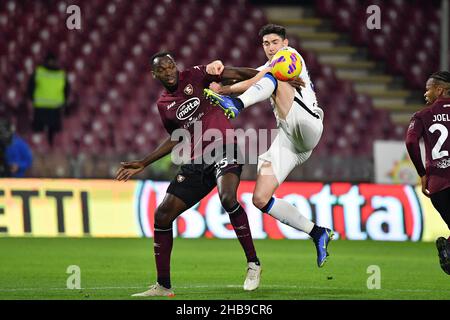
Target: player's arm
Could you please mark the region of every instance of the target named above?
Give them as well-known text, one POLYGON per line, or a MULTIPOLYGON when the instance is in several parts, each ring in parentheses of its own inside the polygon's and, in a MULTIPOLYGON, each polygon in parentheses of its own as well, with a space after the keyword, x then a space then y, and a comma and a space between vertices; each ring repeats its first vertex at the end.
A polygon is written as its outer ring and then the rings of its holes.
POLYGON ((171 140, 170 136, 151 153, 143 159, 129 162, 121 162, 120 167, 116 174, 116 179, 120 181, 127 181, 128 179, 144 170, 147 166, 160 159, 170 153, 172 149, 180 142, 171 140))
MULTIPOLYGON (((237 73, 241 73, 241 75, 250 75, 250 73, 246 73, 246 69, 254 70, 252 77, 240 82, 230 85, 221 85, 215 82, 211 83, 210 89, 220 94, 225 95, 237 94, 245 92, 248 89, 254 84, 258 82, 266 73, 271 71, 270 66, 258 72, 257 70, 248 68, 239 68, 225 67, 224 70, 224 75, 227 72, 230 73, 225 76, 232 75, 236 75, 237 73)), ((224 79, 225 77, 223 74, 222 76, 224 79)))
POLYGON ((220 76, 221 79, 225 81, 229 80, 240 81, 246 80, 250 79, 254 77, 259 73, 257 69, 242 67, 225 67, 221 60, 216 60, 206 65, 206 70, 207 74, 214 76, 220 76))
POLYGON ((426 171, 422 161, 420 147, 420 139, 423 133, 423 125, 419 118, 413 117, 408 128, 405 142, 406 146, 409 156, 415 167, 419 176, 421 177, 422 191, 426 196, 429 196, 429 192, 426 188, 426 171))
POLYGON ((224 69, 222 75, 221 74, 222 79, 227 80, 235 80, 239 81, 248 80, 253 78, 259 74, 258 70, 252 68, 240 67, 224 67, 224 69))
MULTIPOLYGON (((260 80, 266 73, 271 72, 271 67, 264 68, 264 69, 258 72, 257 70, 249 68, 244 68, 224 67, 222 78, 228 78, 235 79, 238 75, 247 79, 243 81, 229 85, 223 85, 213 81, 210 85, 210 89, 217 93, 224 95, 228 95, 237 94, 243 93, 260 80), (249 78, 245 78, 251 75, 253 74, 253 77, 249 78)), ((295 88, 300 89, 306 85, 301 78, 296 78, 289 81, 290 84, 295 88)))

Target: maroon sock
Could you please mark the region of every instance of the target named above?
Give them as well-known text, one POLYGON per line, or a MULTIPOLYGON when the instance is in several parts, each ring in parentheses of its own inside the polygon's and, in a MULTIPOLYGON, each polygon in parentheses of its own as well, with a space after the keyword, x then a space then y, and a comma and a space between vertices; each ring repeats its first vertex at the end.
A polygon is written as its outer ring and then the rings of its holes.
POLYGON ((173 243, 173 237, 172 228, 168 229, 159 229, 155 226, 154 237, 154 252, 156 264, 157 272, 157 282, 161 285, 169 289, 171 288, 170 273, 170 260, 173 243))
POLYGON ((247 215, 244 209, 239 204, 229 213, 230 221, 233 227, 239 241, 245 252, 246 257, 248 262, 255 262, 259 263, 254 246, 250 228, 248 220, 247 215))

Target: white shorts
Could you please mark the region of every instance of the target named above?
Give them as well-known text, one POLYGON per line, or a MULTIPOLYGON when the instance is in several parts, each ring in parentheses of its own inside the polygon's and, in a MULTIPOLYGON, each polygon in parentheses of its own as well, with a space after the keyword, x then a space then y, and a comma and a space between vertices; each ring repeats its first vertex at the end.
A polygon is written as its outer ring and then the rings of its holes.
POLYGON ((281 184, 295 167, 304 163, 310 156, 313 150, 320 140, 323 129, 323 111, 319 108, 309 109, 305 104, 301 105, 297 102, 294 102, 285 120, 278 118, 279 131, 268 151, 260 155, 258 159, 258 174, 264 174, 261 168, 264 161, 271 162, 273 171, 279 184, 281 184))

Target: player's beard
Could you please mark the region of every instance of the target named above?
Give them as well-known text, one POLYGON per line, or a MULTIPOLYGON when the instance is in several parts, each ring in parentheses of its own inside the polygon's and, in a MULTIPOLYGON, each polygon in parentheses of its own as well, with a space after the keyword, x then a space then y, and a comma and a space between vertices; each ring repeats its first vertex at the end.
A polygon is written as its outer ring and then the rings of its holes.
POLYGON ((173 85, 167 82, 165 82, 163 83, 165 87, 166 87, 169 92, 173 92, 177 90, 179 81, 179 74, 177 71, 175 78, 175 83, 173 85))

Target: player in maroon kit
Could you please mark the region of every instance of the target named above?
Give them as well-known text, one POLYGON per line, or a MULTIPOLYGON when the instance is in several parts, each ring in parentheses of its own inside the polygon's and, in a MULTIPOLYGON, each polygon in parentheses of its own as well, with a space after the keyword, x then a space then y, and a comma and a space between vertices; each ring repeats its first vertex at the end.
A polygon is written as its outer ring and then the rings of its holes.
MULTIPOLYGON (((422 191, 426 196, 430 198, 434 206, 450 229, 450 141, 449 137, 450 125, 450 72, 444 71, 433 73, 426 83, 426 91, 424 95, 427 107, 413 115, 407 132, 406 143, 407 149, 411 159, 415 166, 418 173, 421 178, 422 191), (424 141, 426 154, 426 167, 425 169, 421 158, 419 141, 422 137, 424 141)), ((446 273, 450 275, 450 238, 439 237, 436 242, 441 267, 446 273)))
POLYGON ((248 263, 247 274, 244 284, 244 290, 256 290, 260 281, 261 267, 256 254, 246 213, 237 200, 237 190, 240 180, 242 164, 238 163, 236 151, 231 155, 219 150, 211 163, 206 163, 202 157, 213 142, 203 141, 202 137, 208 129, 218 130, 224 138, 214 140, 215 146, 224 146, 228 143, 234 145, 236 140, 226 141, 226 130, 232 130, 231 124, 220 109, 212 105, 203 95, 203 89, 208 87, 211 82, 229 79, 244 80, 252 77, 258 72, 252 69, 225 68, 220 76, 211 75, 211 64, 207 66, 198 66, 179 72, 173 58, 169 53, 164 52, 154 55, 151 59, 153 76, 161 82, 166 89, 157 102, 158 109, 165 128, 170 135, 166 140, 143 160, 121 163, 116 179, 120 181, 125 181, 165 155, 169 154, 179 141, 174 139, 177 129, 189 130, 191 146, 190 164, 182 165, 179 174, 171 181, 164 199, 155 212, 154 233, 154 250, 157 272, 157 283, 147 291, 132 296, 173 296, 170 278, 170 259, 173 242, 172 223, 177 217, 202 199, 217 185, 219 195, 223 208, 228 212, 231 223, 244 250, 248 263), (199 124, 202 125, 200 133, 196 132, 199 124), (202 154, 195 154, 199 148, 202 154))

